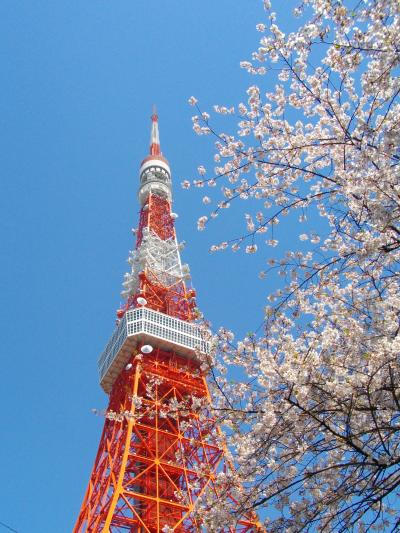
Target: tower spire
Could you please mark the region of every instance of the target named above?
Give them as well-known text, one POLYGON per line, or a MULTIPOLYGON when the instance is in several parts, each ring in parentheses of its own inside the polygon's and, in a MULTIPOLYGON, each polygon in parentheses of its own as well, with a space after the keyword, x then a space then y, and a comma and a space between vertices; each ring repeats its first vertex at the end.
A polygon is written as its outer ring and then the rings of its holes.
POLYGON ((159 134, 158 121, 158 116, 155 104, 153 106, 153 111, 151 116, 152 124, 150 142, 150 155, 161 155, 160 144, 159 134))
POLYGON ((142 206, 148 201, 150 192, 162 198, 168 199, 169 204, 172 200, 172 193, 171 172, 168 161, 161 153, 160 144, 158 122, 158 115, 154 104, 151 119, 151 129, 149 153, 142 162, 139 173, 140 177, 140 185, 138 193, 140 202, 142 206))

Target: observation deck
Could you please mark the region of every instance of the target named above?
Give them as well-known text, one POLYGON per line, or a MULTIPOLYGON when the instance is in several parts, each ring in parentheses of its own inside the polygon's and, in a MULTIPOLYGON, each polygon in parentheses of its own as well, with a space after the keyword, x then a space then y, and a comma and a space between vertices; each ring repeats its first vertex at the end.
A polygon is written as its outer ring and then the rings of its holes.
POLYGON ((100 383, 105 393, 110 393, 113 385, 118 375, 128 362, 137 346, 141 344, 149 344, 166 351, 173 351, 177 354, 190 359, 196 359, 196 352, 209 353, 210 349, 210 343, 204 339, 199 325, 187 322, 146 307, 128 310, 118 325, 98 361, 100 383))

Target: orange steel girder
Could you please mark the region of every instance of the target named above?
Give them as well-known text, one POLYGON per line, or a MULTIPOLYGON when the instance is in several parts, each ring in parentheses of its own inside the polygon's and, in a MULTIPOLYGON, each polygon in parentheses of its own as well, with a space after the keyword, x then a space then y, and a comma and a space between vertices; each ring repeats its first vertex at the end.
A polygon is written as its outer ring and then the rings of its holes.
MULTIPOLYGON (((196 305, 195 299, 189 295, 184 281, 180 277, 172 286, 165 286, 158 280, 157 275, 149 266, 144 271, 139 274, 140 286, 139 292, 133 296, 129 297, 124 309, 126 310, 134 306, 138 296, 145 297, 148 307, 181 319, 189 321, 194 320, 197 316, 195 311, 196 305)), ((147 228, 162 240, 175 239, 176 237, 175 233, 174 220, 171 214, 171 205, 168 199, 159 196, 151 192, 148 198, 141 210, 140 215, 137 237, 136 249, 140 249, 142 242, 144 228, 147 228)))
POLYGON ((140 295, 146 299, 148 307, 181 319, 181 320, 192 321, 195 317, 194 309, 196 306, 196 302, 190 296, 183 281, 179 279, 174 285, 167 287, 163 286, 158 280, 156 275, 152 270, 148 269, 140 274, 140 287, 141 285, 140 295))
MULTIPOLYGON (((121 373, 114 385, 110 398, 109 406, 97 456, 74 533, 127 533, 194 532, 205 531, 194 511, 197 499, 207 490, 212 490, 216 496, 227 497, 214 483, 216 473, 225 468, 224 455, 212 417, 203 417, 192 405, 192 398, 208 399, 207 384, 196 363, 156 348, 152 353, 143 357, 138 352, 133 354, 131 360, 132 368, 121 373)), ((245 516, 232 528, 221 526, 220 531, 253 532, 260 530, 253 516, 245 516)), ((230 503, 234 509, 235 500, 230 497, 230 503)))
POLYGON ((155 233, 160 239, 165 240, 175 236, 174 220, 171 215, 171 205, 168 200, 153 193, 150 193, 147 201, 142 208, 140 214, 139 225, 137 239, 137 247, 140 247, 143 236, 143 228, 147 227, 155 233))

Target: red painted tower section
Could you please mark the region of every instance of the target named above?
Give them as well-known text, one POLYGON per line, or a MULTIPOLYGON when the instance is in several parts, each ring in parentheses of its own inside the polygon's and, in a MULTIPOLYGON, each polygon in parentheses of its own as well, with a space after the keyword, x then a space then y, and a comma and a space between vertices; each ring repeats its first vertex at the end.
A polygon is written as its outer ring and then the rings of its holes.
MULTIPOLYGON (((205 530, 197 510, 198 501, 210 491, 216 498, 223 498, 230 510, 237 506, 231 491, 214 482, 217 472, 229 468, 224 459, 223 441, 211 415, 206 414, 209 395, 205 376, 200 367, 199 357, 210 349, 201 329, 195 321, 197 314, 194 289, 187 289, 188 268, 182 264, 174 226, 176 215, 172 212, 171 175, 168 162, 161 154, 158 129, 158 117, 154 111, 152 118, 150 153, 141 164, 139 196, 141 207, 136 248, 128 257, 132 270, 125 275, 123 295, 127 302, 117 313, 117 326, 99 361, 100 384, 109 395, 109 404, 97 455, 78 519, 73 533, 120 533, 198 532, 205 530)), ((255 517, 248 515, 232 525, 221 524, 220 531, 254 532, 259 530, 255 517)))

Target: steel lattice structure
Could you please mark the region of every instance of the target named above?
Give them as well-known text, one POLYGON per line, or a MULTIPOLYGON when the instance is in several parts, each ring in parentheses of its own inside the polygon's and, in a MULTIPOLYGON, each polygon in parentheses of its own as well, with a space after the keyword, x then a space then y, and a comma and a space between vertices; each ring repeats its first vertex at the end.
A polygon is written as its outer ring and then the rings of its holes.
MULTIPOLYGON (((207 384, 198 359, 199 353, 207 353, 209 345, 195 321, 197 314, 194 290, 186 287, 185 280, 188 276, 188 267, 182 264, 174 227, 175 216, 171 209, 171 175, 168 162, 161 154, 158 131, 158 116, 153 113, 150 153, 141 164, 139 198, 141 209, 136 248, 128 257, 132 270, 125 275, 123 295, 127 302, 117 313, 117 326, 99 361, 100 383, 109 396, 109 405, 97 455, 74 533, 126 533, 193 532, 204 531, 200 514, 196 512, 196 502, 208 491, 212 491, 215 497, 224 499, 228 508, 236 509, 237 503, 229 490, 215 482, 217 472, 230 467, 224 459, 223 440, 213 418, 204 407, 210 401, 207 384)), ((261 530, 254 516, 246 514, 234 526, 221 524, 220 531, 253 532, 261 530)))

